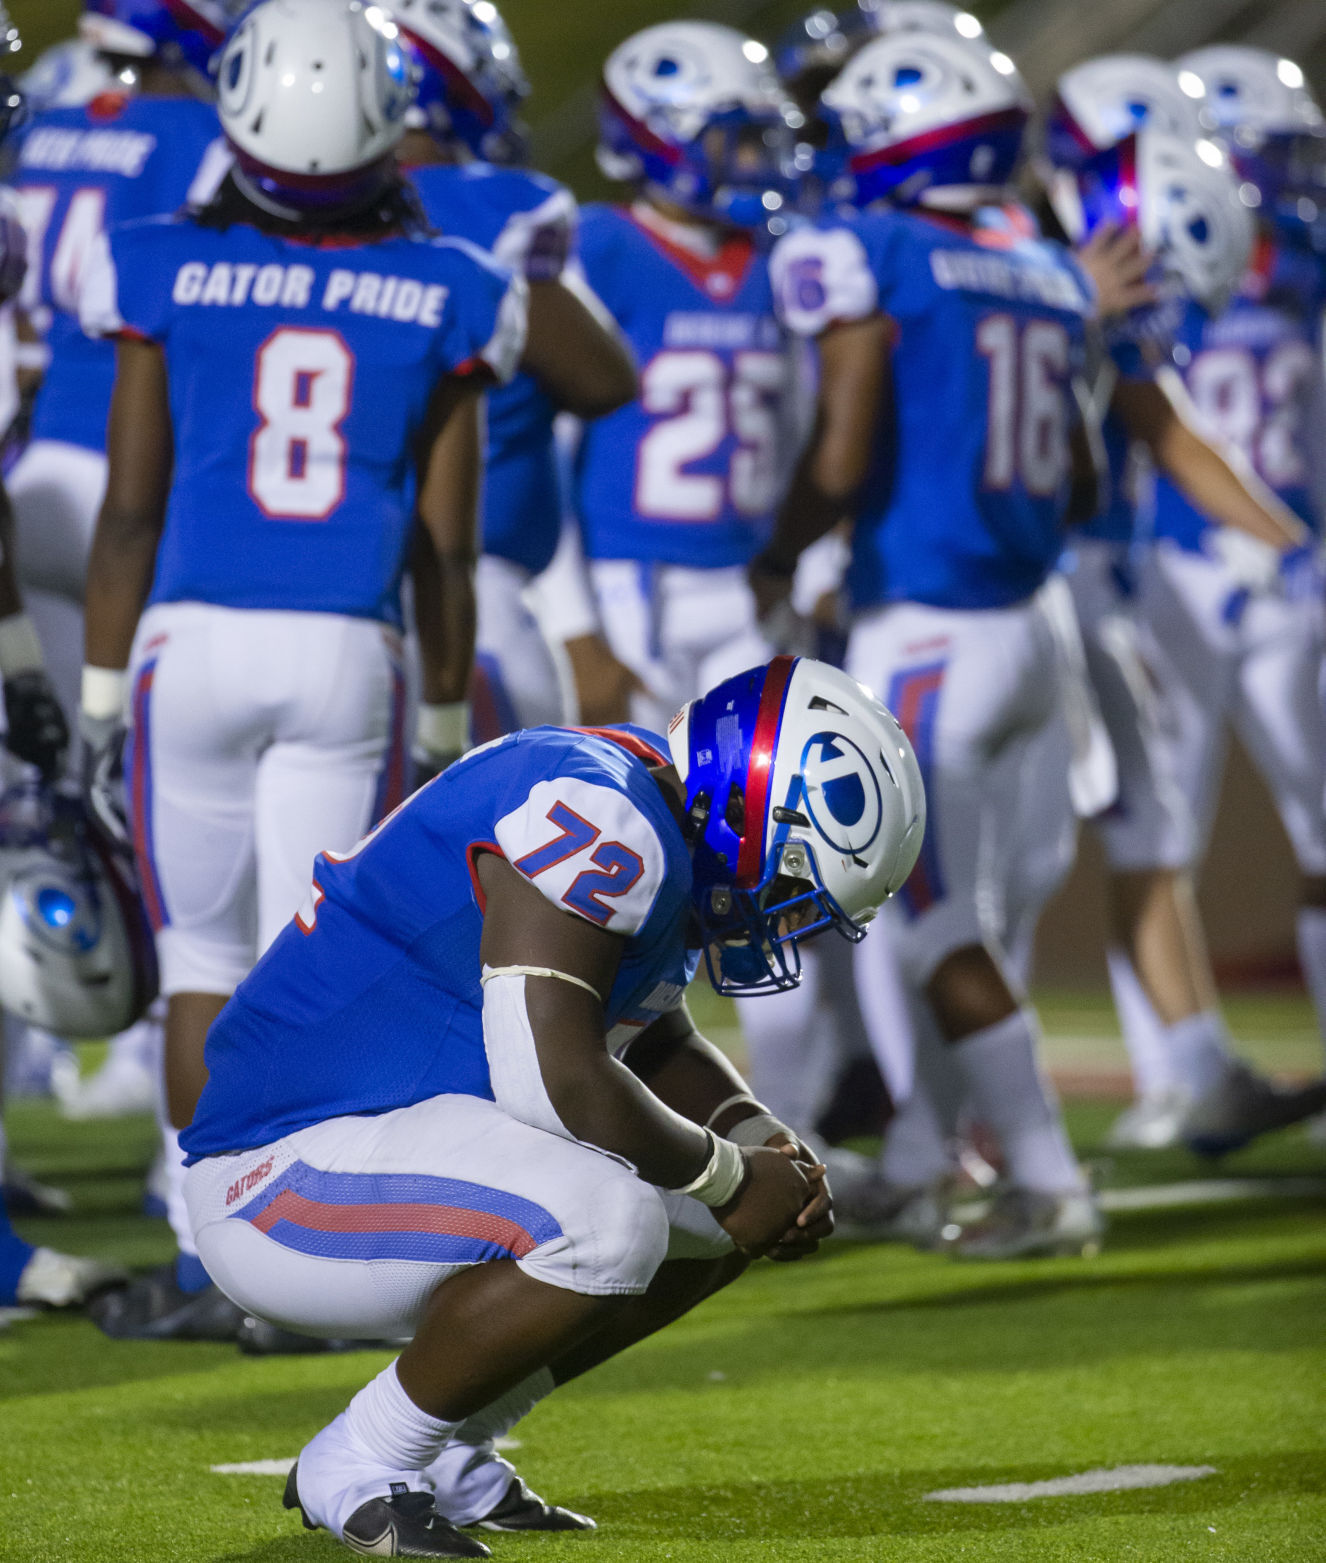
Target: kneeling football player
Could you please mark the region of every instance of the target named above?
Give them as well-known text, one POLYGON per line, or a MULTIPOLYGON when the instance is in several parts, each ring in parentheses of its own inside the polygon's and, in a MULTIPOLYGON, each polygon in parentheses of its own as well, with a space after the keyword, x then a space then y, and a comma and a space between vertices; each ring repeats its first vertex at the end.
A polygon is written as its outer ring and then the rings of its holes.
POLYGON ((548 1392, 673 1320, 738 1275, 754 1255, 799 1259, 833 1226, 825 1173, 794 1132, 763 1110, 722 1055, 695 1031, 682 997, 702 958, 720 993, 773 992, 796 985, 801 940, 830 929, 854 941, 912 868, 924 827, 923 786, 907 739, 881 703, 843 673, 811 660, 781 657, 720 684, 673 719, 667 741, 638 728, 527 730, 475 751, 424 787, 349 853, 318 856, 310 897, 214 1023, 207 1044, 208 1083, 183 1142, 192 1163, 185 1188, 200 1254, 215 1282, 243 1308, 278 1325, 326 1337, 409 1338, 409 1345, 299 1455, 285 1502, 362 1553, 482 1557, 488 1549, 457 1527, 575 1529, 593 1523, 532 1495, 491 1444, 548 1392))

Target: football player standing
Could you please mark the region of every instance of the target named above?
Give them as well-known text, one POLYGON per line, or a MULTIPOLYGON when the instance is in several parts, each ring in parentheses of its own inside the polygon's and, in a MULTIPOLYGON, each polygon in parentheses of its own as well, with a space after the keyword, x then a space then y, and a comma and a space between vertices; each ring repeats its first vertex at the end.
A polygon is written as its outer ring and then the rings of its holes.
MULTIPOLYGON (((95 247, 81 294, 84 327, 119 343, 108 439, 109 477, 90 560, 81 717, 90 803, 113 833, 121 748, 133 843, 157 941, 167 1012, 166 1087, 172 1125, 187 1125, 204 1078, 203 1044, 211 1019, 299 903, 315 851, 349 846, 406 791, 405 688, 400 649, 400 580, 416 522, 428 531, 448 595, 429 609, 437 633, 423 637, 424 680, 460 727, 472 659, 475 517, 481 469, 482 390, 513 372, 524 341, 525 286, 468 243, 432 237, 393 158, 413 86, 393 23, 354 0, 270 0, 249 13, 222 55, 219 112, 236 161, 212 202, 196 213, 121 226, 95 247)), ((110 1334, 137 1336, 233 1333, 235 1319, 208 1284, 177 1203, 171 1205, 182 1260, 109 1303, 98 1320, 110 1334)))

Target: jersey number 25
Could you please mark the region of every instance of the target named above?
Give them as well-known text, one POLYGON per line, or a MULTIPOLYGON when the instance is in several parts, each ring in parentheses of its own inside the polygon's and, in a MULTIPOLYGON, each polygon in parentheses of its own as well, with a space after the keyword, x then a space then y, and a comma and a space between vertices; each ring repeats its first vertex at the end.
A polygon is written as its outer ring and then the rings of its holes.
POLYGON ((346 444, 339 428, 350 410, 354 371, 354 357, 339 332, 283 326, 266 339, 256 354, 253 405, 261 420, 249 445, 248 490, 268 519, 324 521, 341 502, 345 492, 346 444))

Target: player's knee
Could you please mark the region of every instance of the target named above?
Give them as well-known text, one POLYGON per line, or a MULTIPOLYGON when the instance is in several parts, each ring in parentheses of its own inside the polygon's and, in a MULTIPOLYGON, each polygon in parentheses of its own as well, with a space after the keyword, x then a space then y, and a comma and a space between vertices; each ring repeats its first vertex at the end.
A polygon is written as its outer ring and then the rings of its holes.
POLYGON ((561 1220, 561 1234, 521 1261, 527 1272, 552 1284, 591 1295, 633 1295, 644 1291, 668 1252, 669 1224, 661 1193, 612 1159, 596 1156, 597 1166, 574 1200, 567 1203, 572 1213, 561 1220))

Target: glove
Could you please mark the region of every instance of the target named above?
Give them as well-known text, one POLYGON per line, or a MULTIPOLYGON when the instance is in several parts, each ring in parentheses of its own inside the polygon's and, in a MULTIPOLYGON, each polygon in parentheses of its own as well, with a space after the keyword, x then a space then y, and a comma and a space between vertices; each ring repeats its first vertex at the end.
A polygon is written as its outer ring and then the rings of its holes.
POLYGON ((5 743, 10 753, 20 760, 37 767, 45 781, 52 781, 62 768, 69 742, 69 731, 65 716, 44 670, 33 668, 14 673, 3 679, 3 692, 7 729, 5 743))
POLYGON ((81 791, 91 824, 113 848, 124 851, 130 850, 130 835, 124 789, 123 752, 127 729, 120 716, 95 717, 80 712, 79 733, 82 744, 81 791))

